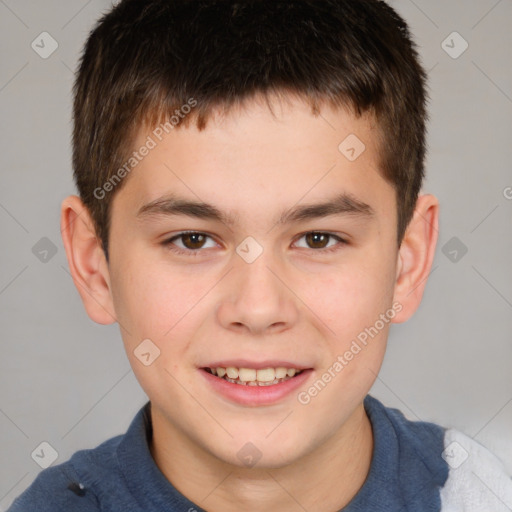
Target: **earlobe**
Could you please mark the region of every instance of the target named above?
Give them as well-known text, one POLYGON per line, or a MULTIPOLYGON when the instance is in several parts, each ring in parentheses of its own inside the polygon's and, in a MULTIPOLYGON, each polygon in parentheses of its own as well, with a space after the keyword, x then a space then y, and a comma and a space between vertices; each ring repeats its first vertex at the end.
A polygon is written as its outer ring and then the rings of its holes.
POLYGON ((418 197, 414 214, 404 236, 399 252, 397 264, 397 275, 395 285, 394 301, 402 304, 402 309, 392 322, 400 323, 409 319, 419 306, 433 262, 438 234, 439 204, 437 199, 432 195, 428 194, 418 197))
POLYGON ((101 324, 110 324, 116 322, 110 285, 110 280, 108 266, 101 244, 97 237, 92 219, 88 210, 78 196, 69 196, 61 204, 61 232, 71 275, 84 304, 86 310, 90 318, 94 321, 101 324))

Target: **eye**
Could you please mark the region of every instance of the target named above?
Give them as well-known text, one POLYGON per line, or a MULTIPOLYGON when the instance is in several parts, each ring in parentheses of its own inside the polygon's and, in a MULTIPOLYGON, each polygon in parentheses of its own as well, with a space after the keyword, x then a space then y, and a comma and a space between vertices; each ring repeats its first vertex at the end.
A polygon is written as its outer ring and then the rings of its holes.
POLYGON ((211 239, 213 244, 209 247, 215 247, 216 245, 212 238, 207 234, 199 232, 182 232, 161 243, 170 250, 179 254, 191 255, 195 256, 199 254, 199 249, 208 248, 204 246, 207 239, 211 239), (175 241, 179 241, 180 245, 175 241))
MULTIPOLYGON (((162 242, 163 246, 176 253, 188 256, 195 256, 199 255, 201 249, 213 248, 217 245, 211 236, 204 233, 191 231, 179 233, 168 239, 162 242), (212 244, 209 247, 204 244, 209 238, 212 244)), ((298 240, 305 239, 307 245, 300 248, 312 249, 317 252, 325 253, 339 250, 344 245, 348 245, 347 241, 340 237, 331 233, 321 232, 309 232, 302 235, 298 240), (330 244, 330 241, 335 242, 330 244)))
POLYGON ((347 244, 346 240, 336 235, 330 233, 322 232, 308 232, 301 236, 298 240, 305 239, 307 244, 306 248, 313 249, 319 252, 333 252, 339 250, 342 246, 347 244), (328 245, 329 239, 339 242, 337 244, 328 245))

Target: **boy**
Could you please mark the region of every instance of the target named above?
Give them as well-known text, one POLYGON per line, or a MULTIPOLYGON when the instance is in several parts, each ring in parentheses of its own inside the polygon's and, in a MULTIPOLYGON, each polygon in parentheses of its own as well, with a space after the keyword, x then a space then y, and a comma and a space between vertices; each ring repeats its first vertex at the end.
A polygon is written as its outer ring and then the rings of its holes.
POLYGON ((63 239, 72 276, 90 317, 100 324, 118 322, 132 369, 150 400, 137 414, 125 435, 112 438, 93 450, 78 451, 68 462, 45 470, 11 507, 10 511, 296 511, 512 511, 512 482, 493 455, 463 434, 428 423, 410 421, 368 395, 382 363, 390 324, 406 321, 418 307, 433 260, 438 222, 438 202, 432 195, 421 195, 425 150, 425 77, 404 21, 381 0, 343 0, 124 0, 103 17, 87 41, 75 84, 73 151, 74 174, 80 195, 67 197, 62 204, 63 239))

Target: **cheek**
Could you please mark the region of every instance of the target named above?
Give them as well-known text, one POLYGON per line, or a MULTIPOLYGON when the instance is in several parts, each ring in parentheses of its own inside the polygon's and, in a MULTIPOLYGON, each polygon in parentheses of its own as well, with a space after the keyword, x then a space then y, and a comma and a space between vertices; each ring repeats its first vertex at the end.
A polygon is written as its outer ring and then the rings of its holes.
POLYGON ((324 326, 330 333, 329 338, 334 338, 342 349, 346 341, 355 337, 364 329, 374 324, 391 306, 394 288, 394 267, 391 263, 385 264, 381 262, 362 263, 348 266, 334 270, 330 269, 323 279, 321 274, 316 276, 312 282, 306 283, 304 290, 311 308, 324 321, 324 326))
POLYGON ((347 411, 352 411, 356 405, 370 390, 380 369, 384 357, 389 327, 396 312, 393 308, 393 285, 394 269, 393 265, 374 264, 362 266, 351 266, 350 272, 340 272, 334 276, 319 281, 314 296, 310 295, 311 301, 315 303, 315 310, 323 320, 324 330, 325 350, 314 380, 308 388, 302 389, 298 399, 308 417, 322 418, 322 428, 334 429, 346 420, 347 411), (325 411, 331 403, 337 405, 326 418, 325 411))
POLYGON ((115 311, 119 322, 125 329, 125 333, 130 345, 138 343, 143 339, 150 338, 161 346, 169 339, 173 338, 179 329, 194 312, 195 308, 209 288, 209 284, 206 279, 192 280, 182 273, 171 271, 160 265, 151 265, 151 263, 140 263, 145 260, 134 258, 121 261, 112 280, 115 311))
POLYGON ((198 327, 198 318, 206 313, 202 308, 201 299, 213 285, 206 279, 192 280, 190 277, 157 265, 141 264, 134 258, 125 260, 117 268, 117 275, 111 282, 116 291, 114 301, 118 320, 121 327, 123 342, 133 370, 140 384, 148 396, 165 400, 171 395, 176 398, 183 395, 177 381, 186 387, 191 385, 188 374, 180 363, 184 359, 198 327))

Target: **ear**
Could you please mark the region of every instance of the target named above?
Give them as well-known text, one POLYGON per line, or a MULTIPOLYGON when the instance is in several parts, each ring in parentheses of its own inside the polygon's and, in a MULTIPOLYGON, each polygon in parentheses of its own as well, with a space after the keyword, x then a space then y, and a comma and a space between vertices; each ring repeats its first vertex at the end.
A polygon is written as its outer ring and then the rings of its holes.
POLYGON ((81 297, 86 310, 90 318, 94 321, 101 324, 110 324, 116 322, 111 291, 108 264, 100 242, 97 236, 93 221, 88 210, 78 196, 69 196, 61 204, 61 232, 71 275, 81 297))
POLYGON ((402 310, 393 318, 393 323, 400 323, 409 320, 420 304, 433 261, 438 236, 439 204, 437 199, 431 194, 420 196, 417 201, 413 217, 407 228, 406 232, 398 253, 397 268, 397 273, 395 285, 394 300, 402 305, 402 310))

